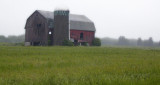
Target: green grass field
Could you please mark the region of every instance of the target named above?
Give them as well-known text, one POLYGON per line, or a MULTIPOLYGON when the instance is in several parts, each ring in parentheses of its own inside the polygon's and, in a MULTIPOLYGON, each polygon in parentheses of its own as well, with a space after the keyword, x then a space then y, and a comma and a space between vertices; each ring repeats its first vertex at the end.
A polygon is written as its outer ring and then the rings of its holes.
POLYGON ((160 49, 138 48, 127 48, 105 47, 30 47, 10 46, 0 46, 0 85, 160 85, 160 49))

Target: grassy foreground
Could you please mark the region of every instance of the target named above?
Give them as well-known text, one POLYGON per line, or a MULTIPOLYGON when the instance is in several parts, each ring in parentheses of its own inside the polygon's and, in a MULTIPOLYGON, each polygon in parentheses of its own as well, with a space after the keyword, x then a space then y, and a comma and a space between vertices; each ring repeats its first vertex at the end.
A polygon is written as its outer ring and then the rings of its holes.
POLYGON ((101 47, 27 47, 7 46, 0 46, 0 85, 160 85, 160 50, 156 49, 148 49, 128 48, 123 48, 101 47))

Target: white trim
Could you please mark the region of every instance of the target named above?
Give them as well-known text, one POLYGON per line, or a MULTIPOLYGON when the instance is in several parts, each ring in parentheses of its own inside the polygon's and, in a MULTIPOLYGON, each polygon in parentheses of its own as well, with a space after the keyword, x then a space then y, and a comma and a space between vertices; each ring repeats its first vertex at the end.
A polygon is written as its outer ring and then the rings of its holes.
POLYGON ((68 15, 69 19, 69 41, 70 39, 70 15, 69 17, 70 12, 68 15))

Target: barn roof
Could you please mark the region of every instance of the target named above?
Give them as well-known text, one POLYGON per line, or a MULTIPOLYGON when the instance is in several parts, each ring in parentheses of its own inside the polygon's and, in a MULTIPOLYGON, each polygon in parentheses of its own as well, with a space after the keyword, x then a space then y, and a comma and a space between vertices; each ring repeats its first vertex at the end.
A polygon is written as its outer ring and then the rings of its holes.
MULTIPOLYGON (((95 27, 93 22, 85 16, 83 15, 70 14, 69 16, 70 18, 70 29, 77 30, 94 31, 96 31, 95 27)), ((54 13, 49 11, 36 10, 39 12, 39 13, 47 19, 54 19, 54 13)))

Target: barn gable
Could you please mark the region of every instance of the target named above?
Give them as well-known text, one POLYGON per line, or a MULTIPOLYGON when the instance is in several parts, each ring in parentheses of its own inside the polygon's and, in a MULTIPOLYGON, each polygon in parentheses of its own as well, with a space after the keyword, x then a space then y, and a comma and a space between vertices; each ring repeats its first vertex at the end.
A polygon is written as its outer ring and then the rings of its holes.
POLYGON ((31 45, 37 45, 37 43, 43 45, 47 44, 48 36, 47 38, 48 34, 47 36, 48 32, 48 30, 46 25, 47 23, 45 17, 38 12, 36 11, 27 19, 25 27, 25 42, 30 42, 31 45))

